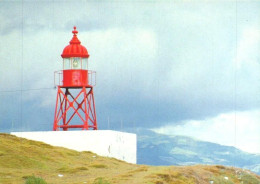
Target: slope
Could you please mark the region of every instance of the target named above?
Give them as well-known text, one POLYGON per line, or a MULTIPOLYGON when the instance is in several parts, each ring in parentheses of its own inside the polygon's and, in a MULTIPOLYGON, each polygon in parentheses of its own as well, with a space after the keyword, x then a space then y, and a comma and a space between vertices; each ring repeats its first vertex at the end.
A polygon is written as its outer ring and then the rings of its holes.
POLYGON ((65 184, 90 183, 155 183, 159 184, 166 183, 196 183, 205 184, 211 181, 214 183, 240 183, 243 181, 244 184, 249 183, 256 184, 260 184, 260 177, 248 171, 235 168, 231 168, 220 166, 208 166, 204 165, 190 166, 170 166, 160 167, 130 164, 111 158, 101 157, 90 152, 79 152, 59 147, 54 147, 40 142, 32 141, 6 134, 0 134, 0 183, 6 184, 21 183, 25 183, 25 179, 29 176, 33 175, 41 177, 48 183, 56 184, 61 183, 65 184))

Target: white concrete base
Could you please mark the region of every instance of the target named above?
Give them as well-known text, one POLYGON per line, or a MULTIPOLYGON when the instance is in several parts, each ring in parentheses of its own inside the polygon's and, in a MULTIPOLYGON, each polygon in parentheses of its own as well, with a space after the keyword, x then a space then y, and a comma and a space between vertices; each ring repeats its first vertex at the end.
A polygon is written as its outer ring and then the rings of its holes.
POLYGON ((95 153, 101 156, 113 157, 130 163, 136 163, 137 141, 136 134, 115 131, 109 130, 92 130, 90 131, 53 131, 31 132, 11 132, 11 134, 20 137, 37 141, 40 141, 54 146, 58 146, 67 148, 72 149, 78 151, 90 151, 95 153))

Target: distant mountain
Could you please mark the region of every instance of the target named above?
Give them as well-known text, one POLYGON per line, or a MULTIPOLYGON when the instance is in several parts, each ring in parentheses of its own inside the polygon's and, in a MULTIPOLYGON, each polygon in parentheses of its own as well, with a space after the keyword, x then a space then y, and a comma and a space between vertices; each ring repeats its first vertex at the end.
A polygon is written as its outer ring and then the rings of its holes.
POLYGON ((248 169, 260 175, 260 155, 255 154, 251 154, 240 150, 234 147, 229 146, 225 146, 214 143, 197 140, 190 137, 182 136, 170 136, 159 134, 149 130, 143 129, 138 129, 134 131, 138 135, 137 164, 160 165, 188 165, 203 164, 218 165, 233 166, 248 169))

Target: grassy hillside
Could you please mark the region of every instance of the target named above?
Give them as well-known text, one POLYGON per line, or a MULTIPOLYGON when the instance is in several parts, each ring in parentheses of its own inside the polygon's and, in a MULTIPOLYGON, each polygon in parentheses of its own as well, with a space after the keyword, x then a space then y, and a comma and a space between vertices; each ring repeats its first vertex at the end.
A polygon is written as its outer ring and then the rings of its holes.
POLYGON ((0 134, 0 184, 24 184, 27 177, 32 176, 32 175, 43 178, 48 184, 61 184, 97 183, 101 184, 118 183, 128 184, 157 183, 155 184, 172 183, 180 184, 184 183, 193 184, 193 183, 206 184, 212 183, 217 184, 230 184, 234 183, 253 184, 260 184, 260 177, 250 172, 235 168, 229 168, 221 166, 203 166, 203 165, 179 167, 175 166, 163 167, 159 167, 129 164, 112 158, 101 157, 90 152, 79 152, 59 147, 54 147, 40 142, 32 141, 6 134, 0 134))

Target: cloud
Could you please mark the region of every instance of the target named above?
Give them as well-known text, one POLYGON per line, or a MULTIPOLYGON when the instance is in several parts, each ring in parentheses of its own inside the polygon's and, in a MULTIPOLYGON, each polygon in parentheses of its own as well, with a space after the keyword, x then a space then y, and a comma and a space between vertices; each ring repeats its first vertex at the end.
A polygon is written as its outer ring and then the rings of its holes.
MULTIPOLYGON (((102 88, 107 88, 109 94, 111 89, 114 93, 114 88, 117 88, 117 90, 125 90, 120 92, 125 92, 131 88, 131 90, 140 89, 146 90, 147 88, 143 85, 149 85, 154 78, 153 74, 155 69, 155 58, 158 54, 157 45, 157 41, 156 34, 152 30, 144 29, 124 30, 126 29, 109 29, 105 31, 98 31, 87 33, 81 35, 82 39, 87 40, 87 44, 91 55, 89 59, 90 65, 97 70, 100 75, 98 79, 98 86, 102 86, 102 88), (146 78, 151 77, 151 81, 146 78), (107 85, 116 85, 111 87, 107 85)), ((140 93, 145 94, 144 92, 140 91, 140 93)))
POLYGON ((243 31, 237 47, 237 57, 236 57, 234 62, 238 62, 236 64, 238 69, 242 69, 242 67, 245 67, 249 65, 249 66, 254 67, 258 64, 260 63, 259 59, 260 55, 257 51, 260 49, 260 30, 258 27, 254 26, 250 27, 248 27, 245 29, 243 31))
POLYGON ((259 121, 260 117, 260 111, 258 108, 257 110, 238 112, 227 113, 219 114, 218 116, 201 120, 192 120, 183 122, 178 125, 171 125, 171 124, 157 128, 151 129, 158 133, 170 135, 181 135, 190 136, 201 140, 218 143, 223 145, 234 146, 242 150, 253 153, 260 153, 260 133, 259 135, 260 125, 259 121))
MULTIPOLYGON (((0 34, 1 43, 5 43, 1 50, 0 57, 1 61, 8 61, 8 65, 1 62, 0 90, 47 88, 53 88, 53 72, 61 69, 61 53, 72 37, 71 30, 74 25, 78 26, 79 38, 87 48, 90 54, 90 69, 97 71, 97 85, 95 89, 95 96, 100 125, 106 124, 108 115, 115 125, 122 119, 127 126, 131 126, 134 120, 138 126, 152 127, 169 122, 177 123, 177 122, 191 119, 196 120, 217 116, 218 114, 241 110, 241 111, 259 108, 259 40, 257 36, 259 28, 257 16, 259 10, 254 3, 247 3, 244 7, 238 3, 238 13, 240 18, 236 23, 236 2, 214 3, 195 2, 151 3, 129 2, 96 3, 70 2, 38 2, 6 3, 0 16, 1 23, 0 34), (10 5, 14 5, 12 10, 10 5), (236 58, 236 49, 238 54, 236 58)), ((54 89, 42 91, 33 91, 22 97, 23 101, 37 102, 38 107, 49 109, 52 114, 56 95, 54 89)), ((49 119, 45 121, 53 121, 49 119)))

